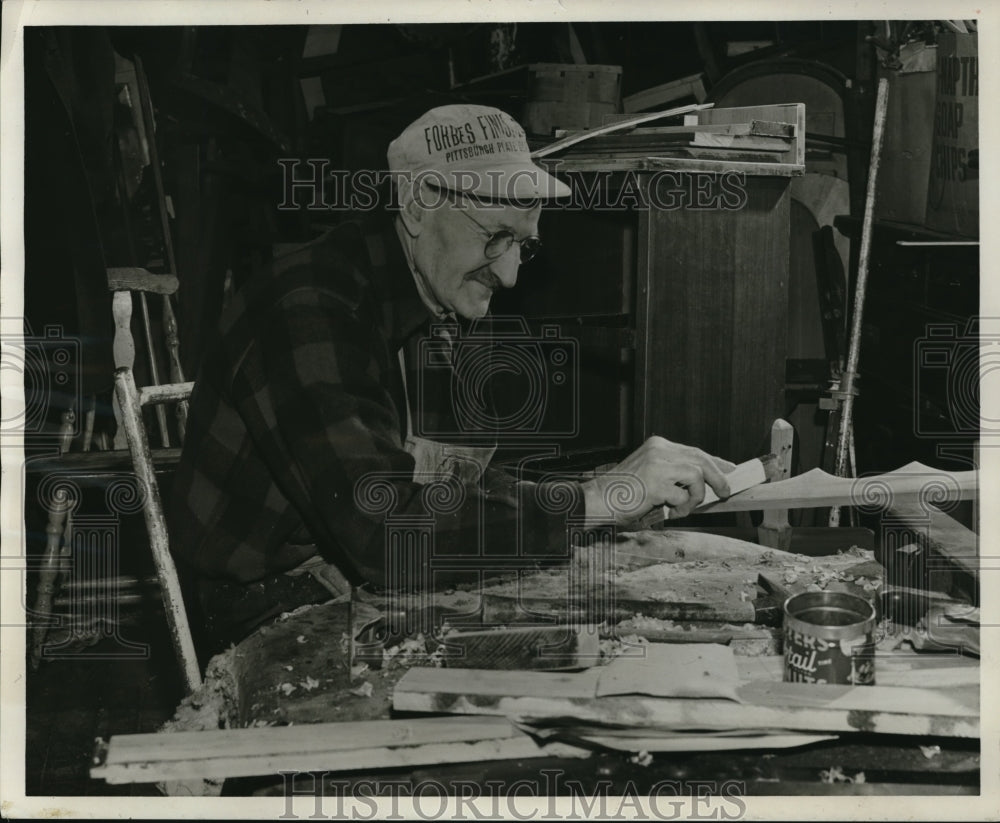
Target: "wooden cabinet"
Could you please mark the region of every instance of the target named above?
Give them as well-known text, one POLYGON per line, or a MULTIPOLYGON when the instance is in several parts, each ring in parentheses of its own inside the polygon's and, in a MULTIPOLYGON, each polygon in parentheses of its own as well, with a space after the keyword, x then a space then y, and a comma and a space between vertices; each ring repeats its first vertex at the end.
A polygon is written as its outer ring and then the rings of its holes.
POLYGON ((654 433, 739 462, 767 451, 772 421, 784 413, 785 363, 787 352, 790 228, 790 178, 802 173, 803 106, 794 105, 713 111, 717 123, 781 122, 790 125, 793 138, 785 155, 771 154, 768 161, 706 157, 688 147, 664 149, 679 156, 650 156, 649 136, 641 135, 642 154, 620 137, 610 150, 597 145, 585 155, 562 156, 554 166, 578 191, 572 204, 548 208, 540 221, 545 254, 523 269, 518 289, 495 300, 494 311, 523 314, 535 330, 548 322, 578 343, 580 424, 578 436, 557 444, 563 460, 587 465, 589 454, 629 450, 654 433))

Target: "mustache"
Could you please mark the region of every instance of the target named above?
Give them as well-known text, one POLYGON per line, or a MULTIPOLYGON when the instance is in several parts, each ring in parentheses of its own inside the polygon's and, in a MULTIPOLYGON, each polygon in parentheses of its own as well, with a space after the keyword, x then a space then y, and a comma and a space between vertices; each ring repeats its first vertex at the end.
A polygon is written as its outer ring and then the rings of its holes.
POLYGON ((469 275, 469 279, 474 280, 480 283, 495 292, 501 289, 503 284, 495 274, 487 269, 482 269, 474 272, 469 275))

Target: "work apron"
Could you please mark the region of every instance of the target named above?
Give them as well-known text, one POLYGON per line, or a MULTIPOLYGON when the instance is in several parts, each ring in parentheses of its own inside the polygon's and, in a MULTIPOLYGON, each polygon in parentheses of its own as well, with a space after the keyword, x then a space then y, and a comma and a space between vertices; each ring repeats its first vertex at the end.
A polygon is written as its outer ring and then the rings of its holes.
MULTIPOLYGON (((474 485, 479 482, 496 451, 496 446, 474 446, 443 442, 415 435, 413 426, 404 355, 402 347, 397 353, 403 388, 406 416, 406 436, 403 444, 404 450, 414 458, 413 481, 421 485, 455 478, 464 485, 474 485)), ((287 573, 291 575, 309 573, 335 596, 340 596, 350 592, 350 584, 336 565, 325 560, 318 553, 287 573)))

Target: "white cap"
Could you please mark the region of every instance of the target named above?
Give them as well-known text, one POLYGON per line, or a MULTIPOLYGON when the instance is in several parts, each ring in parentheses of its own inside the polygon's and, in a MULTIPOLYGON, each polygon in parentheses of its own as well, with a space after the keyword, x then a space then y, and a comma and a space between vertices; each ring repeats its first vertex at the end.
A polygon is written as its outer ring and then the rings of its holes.
POLYGON ((434 186, 487 198, 520 202, 569 196, 571 188, 532 162, 524 130, 514 119, 501 110, 484 106, 460 104, 433 108, 409 125, 388 147, 389 170, 394 174, 408 174, 414 179, 419 178, 434 186))

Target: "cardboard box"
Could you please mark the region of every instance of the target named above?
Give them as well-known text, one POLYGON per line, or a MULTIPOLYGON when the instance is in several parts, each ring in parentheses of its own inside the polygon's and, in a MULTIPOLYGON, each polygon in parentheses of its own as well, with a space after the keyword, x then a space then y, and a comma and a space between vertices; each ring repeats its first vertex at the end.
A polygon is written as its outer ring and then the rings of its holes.
POLYGON ((925 222, 932 151, 936 87, 936 47, 929 47, 922 53, 924 58, 918 70, 898 70, 880 69, 879 77, 888 77, 890 84, 884 141, 877 183, 875 215, 880 219, 923 226, 925 222))
POLYGON ((927 201, 926 226, 934 230, 971 237, 979 237, 978 100, 978 39, 976 34, 943 33, 939 36, 936 75, 936 94, 933 142, 927 201))

